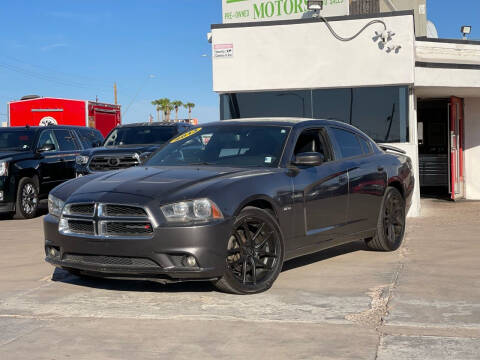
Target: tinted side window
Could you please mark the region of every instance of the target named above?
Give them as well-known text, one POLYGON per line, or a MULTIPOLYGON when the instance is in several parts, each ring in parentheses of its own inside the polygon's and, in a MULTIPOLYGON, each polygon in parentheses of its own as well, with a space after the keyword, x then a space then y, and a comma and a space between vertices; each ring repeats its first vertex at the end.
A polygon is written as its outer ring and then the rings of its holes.
POLYGON ((47 145, 53 145, 55 148, 55 150, 58 150, 58 143, 57 145, 54 135, 53 137, 53 133, 51 130, 47 130, 42 132, 39 138, 37 146, 37 150, 47 145))
POLYGON ((358 139, 363 150, 364 154, 368 154, 372 152, 371 146, 370 145, 364 138, 359 136, 358 139))
POLYGON ((325 162, 331 160, 330 152, 329 147, 326 143, 326 139, 324 137, 324 129, 317 128, 319 129, 308 129, 303 131, 299 137, 296 144, 294 151, 294 156, 295 156, 301 153, 312 152, 318 152, 324 156, 325 162))
POLYGON ((78 129, 77 131, 82 144, 85 149, 86 147, 86 149, 100 146, 103 142, 103 138, 102 140, 100 136, 96 131, 89 129, 78 129))
POLYGON ((357 137, 354 133, 344 130, 337 128, 332 128, 332 131, 341 152, 341 157, 346 158, 358 156, 363 155, 363 151, 357 137))
POLYGON ((55 130, 55 135, 57 139, 60 149, 60 151, 68 151, 75 150, 77 149, 77 145, 70 131, 66 130, 55 130))
POLYGON ((102 146, 104 142, 105 139, 104 138, 100 131, 96 130, 92 130, 93 133, 97 143, 100 144, 97 146, 102 146))

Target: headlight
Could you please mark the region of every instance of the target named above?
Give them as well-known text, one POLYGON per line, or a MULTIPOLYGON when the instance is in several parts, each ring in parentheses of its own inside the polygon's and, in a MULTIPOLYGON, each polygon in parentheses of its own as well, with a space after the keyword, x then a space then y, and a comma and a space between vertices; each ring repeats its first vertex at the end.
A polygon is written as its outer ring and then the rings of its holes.
POLYGON ((76 159, 76 163, 79 165, 86 165, 88 163, 89 159, 89 157, 87 156, 77 156, 76 159))
POLYGON ((197 199, 199 200, 186 201, 162 206, 161 209, 168 222, 182 222, 203 221, 207 221, 215 219, 223 219, 223 215, 217 205, 209 199, 197 199))
POLYGON ((1 162, 0 163, 0 176, 7 176, 8 174, 8 163, 3 161, 1 162))
POLYGON ((49 195, 48 200, 48 209, 50 214, 55 217, 59 218, 61 217, 64 206, 64 201, 61 200, 52 195, 49 195))

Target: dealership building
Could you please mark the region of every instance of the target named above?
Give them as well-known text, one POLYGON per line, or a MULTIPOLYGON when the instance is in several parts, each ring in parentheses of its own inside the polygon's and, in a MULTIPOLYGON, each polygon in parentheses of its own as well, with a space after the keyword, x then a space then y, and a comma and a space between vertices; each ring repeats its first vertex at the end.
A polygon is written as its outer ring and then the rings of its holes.
POLYGON ((438 39, 434 24, 427 21, 427 0, 327 0, 320 12, 307 10, 307 0, 223 0, 223 24, 212 25, 211 33, 214 91, 220 95, 220 119, 279 116, 335 119, 349 123, 361 129, 379 143, 388 143, 406 151, 413 161, 418 184, 409 216, 419 216, 421 209, 420 199, 421 193, 458 200, 463 199, 480 200, 480 41, 438 39))

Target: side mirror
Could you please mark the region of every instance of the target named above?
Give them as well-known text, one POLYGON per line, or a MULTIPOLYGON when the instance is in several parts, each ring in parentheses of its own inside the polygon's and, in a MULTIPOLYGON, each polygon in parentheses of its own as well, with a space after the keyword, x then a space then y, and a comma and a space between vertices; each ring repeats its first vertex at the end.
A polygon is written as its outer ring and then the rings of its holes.
POLYGON ((144 164, 150 157, 152 153, 150 152, 146 152, 139 155, 140 164, 144 164))
POLYGON ((294 165, 301 166, 317 166, 322 164, 325 160, 324 156, 320 153, 316 152, 308 152, 304 153, 297 154, 294 161, 293 162, 294 165))
POLYGON ((40 153, 51 151, 54 151, 55 149, 55 145, 53 144, 44 144, 44 145, 36 150, 40 153))

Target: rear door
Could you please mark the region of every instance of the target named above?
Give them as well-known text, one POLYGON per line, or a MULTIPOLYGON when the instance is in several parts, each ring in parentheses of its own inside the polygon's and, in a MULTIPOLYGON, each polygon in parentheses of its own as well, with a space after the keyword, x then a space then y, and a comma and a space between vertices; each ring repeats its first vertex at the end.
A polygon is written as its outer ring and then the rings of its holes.
POLYGON ((386 181, 387 177, 386 170, 381 164, 379 156, 373 152, 372 145, 369 140, 358 134, 345 129, 332 127, 331 131, 336 141, 337 147, 343 162, 348 171, 349 185, 349 191, 347 223, 344 230, 349 234, 353 234, 374 229, 378 220, 378 216, 386 185, 386 181))
POLYGON ((75 135, 71 131, 67 129, 55 129, 54 132, 56 139, 60 149, 59 153, 61 157, 62 165, 63 163, 61 177, 62 181, 68 180, 74 178, 76 174, 75 169, 75 164, 76 158, 80 153, 80 146, 77 142, 75 135))
POLYGON ((456 200, 464 198, 464 168, 463 151, 464 147, 463 143, 464 115, 463 99, 455 97, 451 97, 450 104, 449 136, 450 152, 450 181, 449 185, 451 197, 452 200, 456 200))

